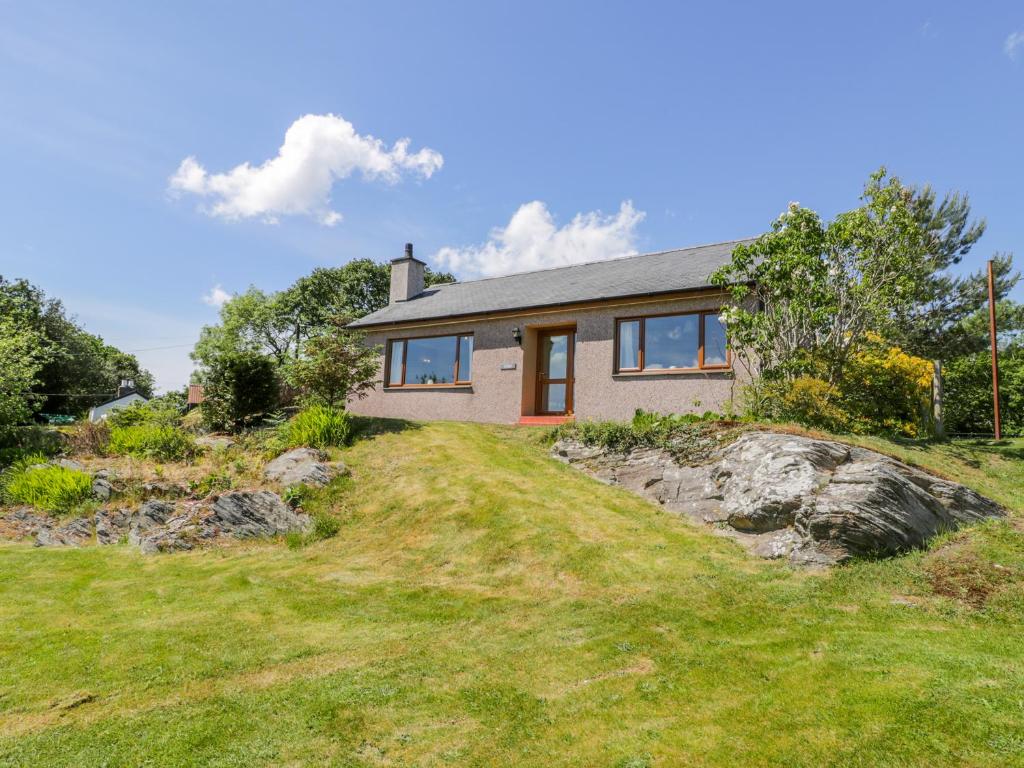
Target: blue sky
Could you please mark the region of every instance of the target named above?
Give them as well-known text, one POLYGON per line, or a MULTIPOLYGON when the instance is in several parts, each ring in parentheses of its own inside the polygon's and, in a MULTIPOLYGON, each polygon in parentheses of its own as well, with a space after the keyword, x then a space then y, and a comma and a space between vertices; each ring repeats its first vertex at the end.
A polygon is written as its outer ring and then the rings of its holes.
POLYGON ((279 289, 314 268, 360 257, 388 260, 412 240, 420 256, 470 276, 588 258, 738 238, 763 231, 791 199, 829 215, 852 206, 868 173, 883 163, 906 181, 964 190, 990 226, 967 266, 977 268, 995 251, 1020 251, 1024 238, 1024 7, 1019 3, 890 2, 881 3, 498 3, 0 3, 0 275, 28 278, 62 299, 90 330, 139 355, 165 388, 183 385, 190 372, 188 351, 201 326, 216 319, 212 290, 279 289), (290 149, 277 159, 290 127, 290 149))

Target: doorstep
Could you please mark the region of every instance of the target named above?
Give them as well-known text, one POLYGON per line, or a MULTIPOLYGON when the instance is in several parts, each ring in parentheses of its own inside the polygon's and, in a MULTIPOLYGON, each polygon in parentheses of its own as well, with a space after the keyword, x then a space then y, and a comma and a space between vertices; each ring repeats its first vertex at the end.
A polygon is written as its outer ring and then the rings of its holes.
POLYGON ((573 420, 573 416, 569 415, 536 415, 534 416, 522 416, 519 421, 519 425, 526 426, 556 426, 573 420))

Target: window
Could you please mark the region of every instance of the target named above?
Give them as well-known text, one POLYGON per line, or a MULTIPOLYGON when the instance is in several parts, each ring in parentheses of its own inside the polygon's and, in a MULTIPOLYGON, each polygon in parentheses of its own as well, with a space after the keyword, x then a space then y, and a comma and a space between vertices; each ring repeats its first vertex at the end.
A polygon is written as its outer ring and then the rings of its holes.
POLYGON ((460 335, 454 336, 428 337, 390 340, 389 345, 386 379, 388 387, 419 386, 437 386, 471 383, 472 370, 473 335, 460 335))
POLYGON ((621 319, 617 321, 616 332, 615 373, 673 371, 728 368, 730 362, 724 326, 717 311, 621 319))

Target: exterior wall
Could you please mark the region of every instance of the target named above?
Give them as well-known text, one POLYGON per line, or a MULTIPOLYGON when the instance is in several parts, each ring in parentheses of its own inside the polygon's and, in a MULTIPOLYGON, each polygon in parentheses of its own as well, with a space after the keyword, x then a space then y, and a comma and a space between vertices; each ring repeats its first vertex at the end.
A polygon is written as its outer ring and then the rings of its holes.
MULTIPOLYGON (((614 331, 616 318, 662 313, 698 311, 718 308, 724 299, 720 293, 690 298, 638 301, 462 322, 455 320, 367 333, 367 343, 384 347, 389 339, 474 333, 473 385, 420 388, 384 388, 381 383, 365 399, 351 401, 349 410, 360 415, 425 420, 439 419, 516 424, 521 416, 534 414, 535 371, 537 332, 544 328, 576 325, 574 412, 576 420, 628 420, 637 408, 664 413, 719 411, 738 393, 736 371, 670 373, 614 374, 614 331), (517 327, 523 332, 523 345, 516 345, 512 330, 517 327), (514 363, 514 370, 501 369, 514 363)), ((378 379, 383 381, 384 349, 378 379)))
POLYGON ((146 402, 148 399, 136 393, 133 393, 120 399, 97 406, 91 409, 89 413, 89 420, 95 422, 106 419, 112 411, 126 407, 137 402, 146 402))

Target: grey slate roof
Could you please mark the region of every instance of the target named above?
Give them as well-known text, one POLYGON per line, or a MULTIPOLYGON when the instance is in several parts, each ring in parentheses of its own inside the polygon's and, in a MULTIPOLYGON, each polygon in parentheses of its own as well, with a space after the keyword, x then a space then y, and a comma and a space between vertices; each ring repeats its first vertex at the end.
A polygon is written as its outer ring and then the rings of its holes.
POLYGON ((751 239, 745 239, 680 249, 470 281, 431 286, 410 300, 389 305, 352 323, 351 327, 364 327, 521 309, 550 307, 596 300, 653 295, 709 288, 709 276, 717 269, 727 263, 735 246, 751 239))

